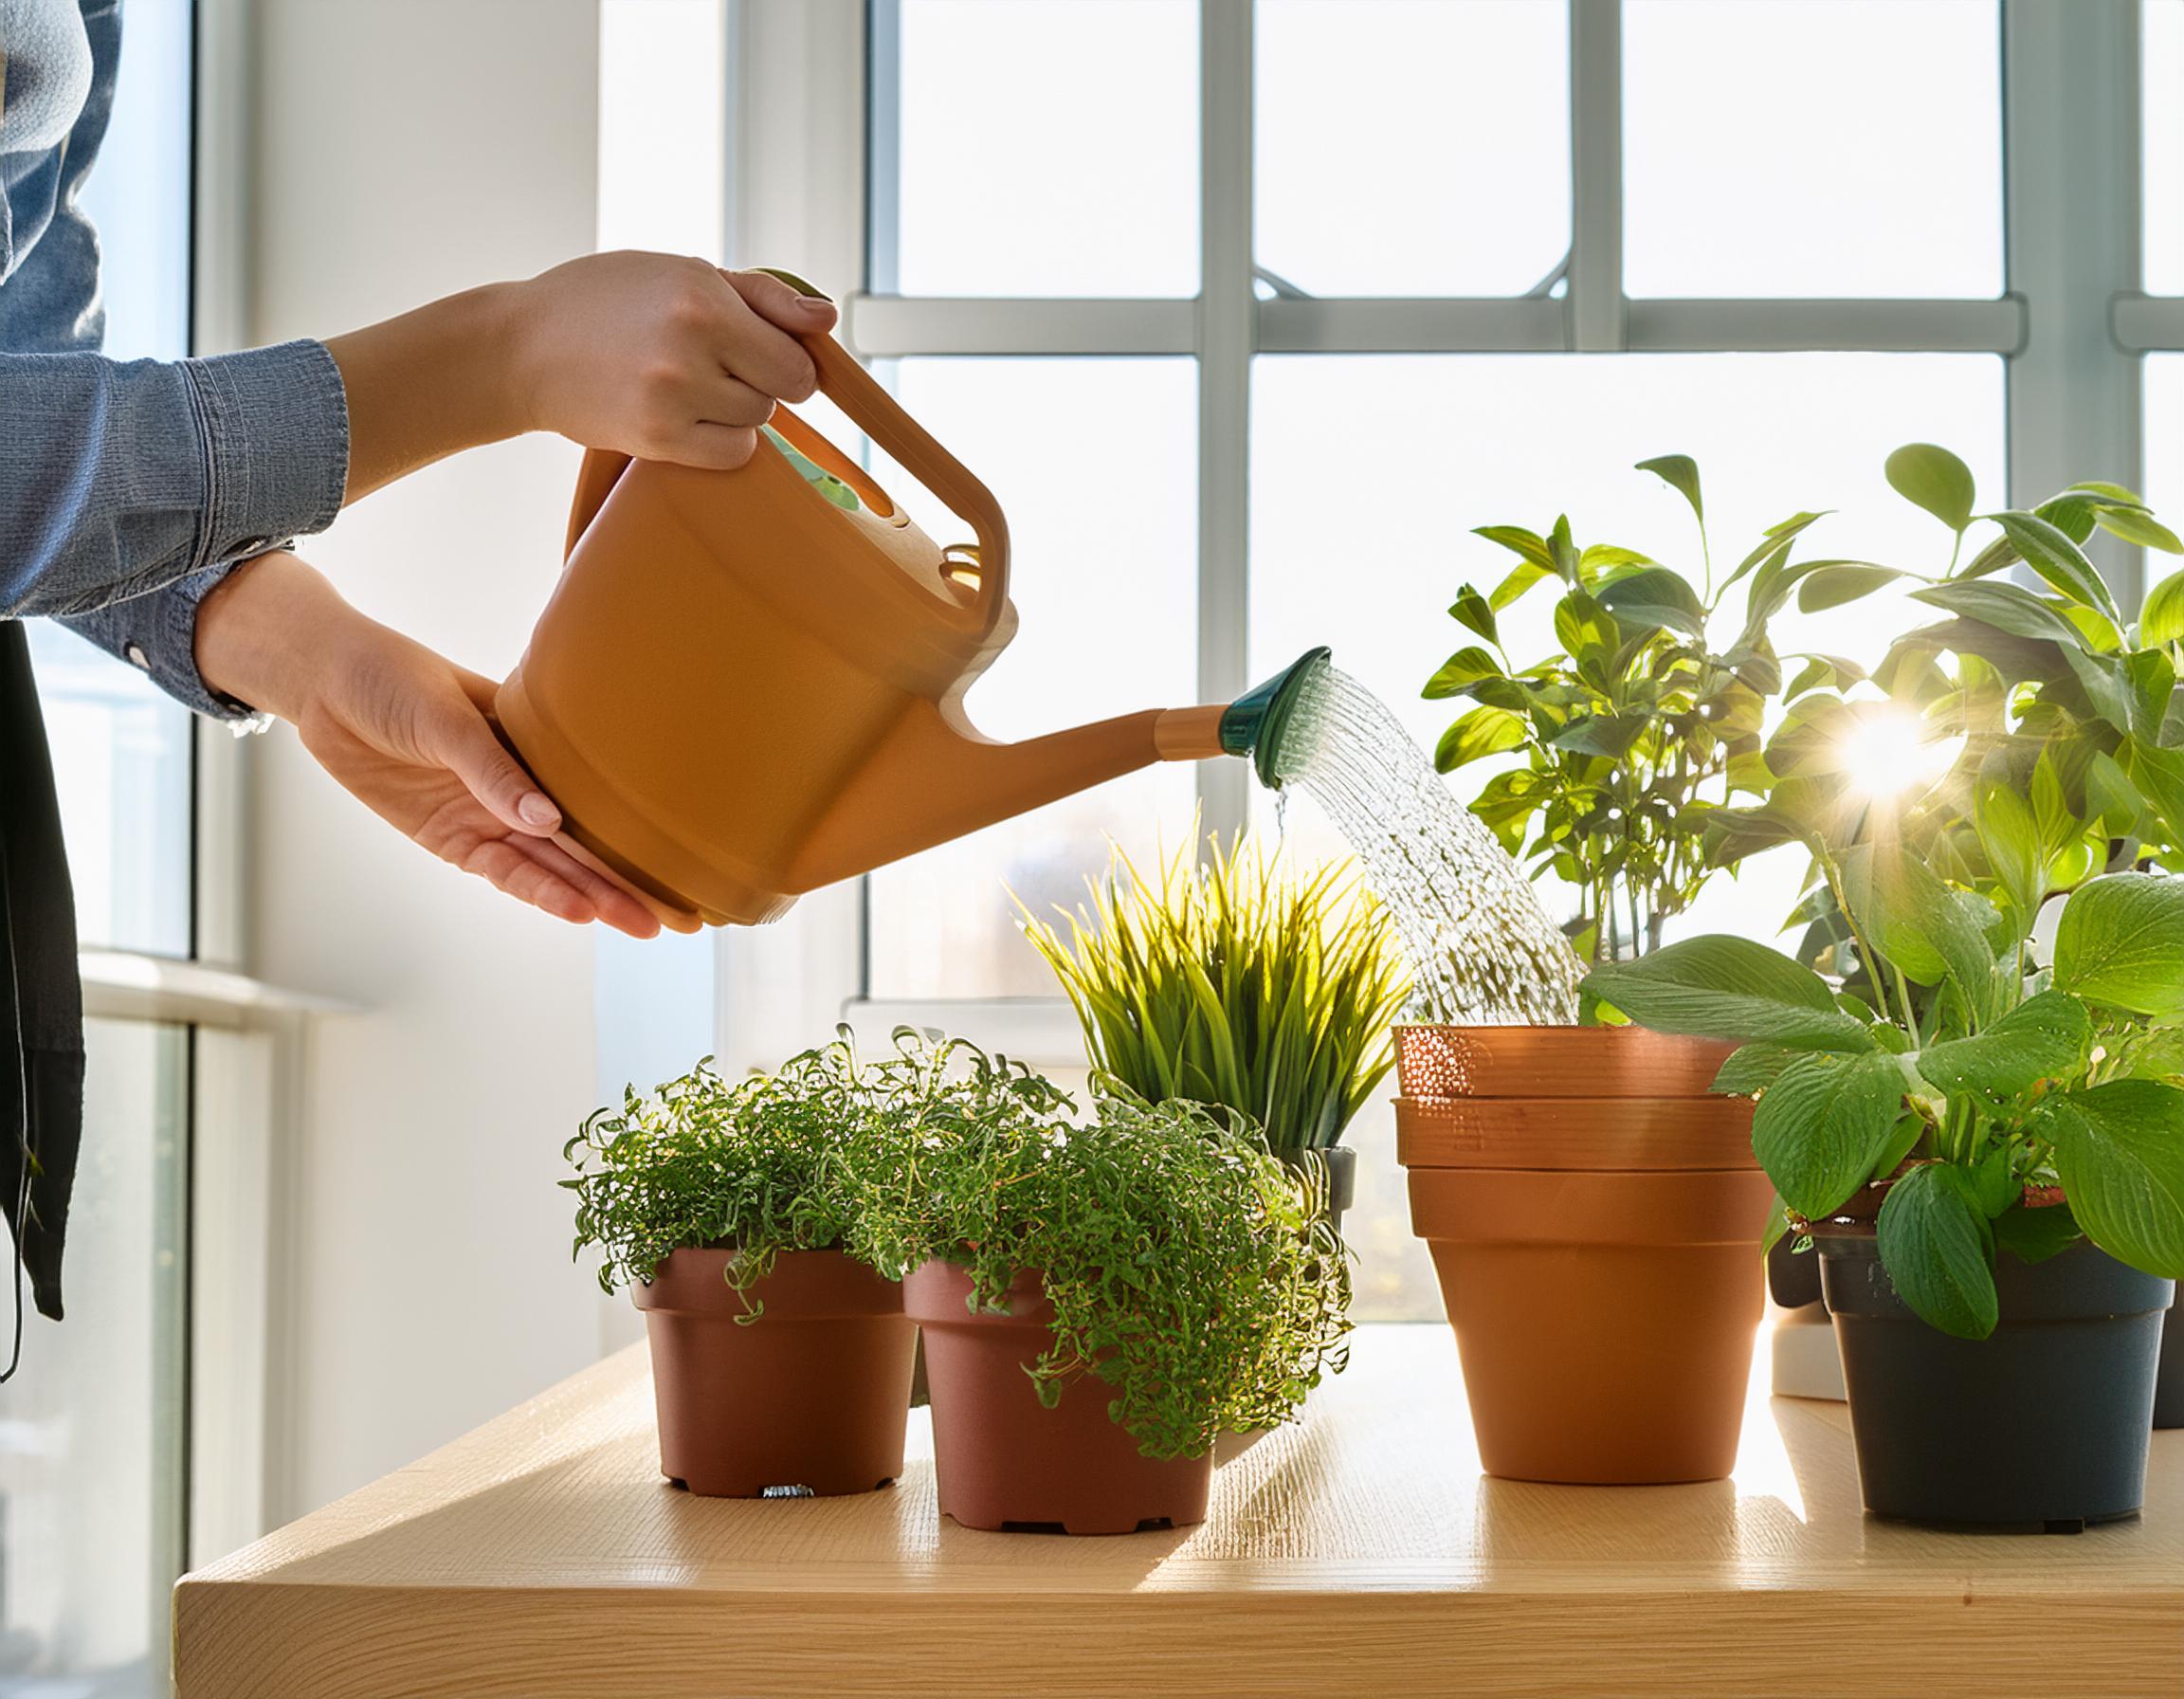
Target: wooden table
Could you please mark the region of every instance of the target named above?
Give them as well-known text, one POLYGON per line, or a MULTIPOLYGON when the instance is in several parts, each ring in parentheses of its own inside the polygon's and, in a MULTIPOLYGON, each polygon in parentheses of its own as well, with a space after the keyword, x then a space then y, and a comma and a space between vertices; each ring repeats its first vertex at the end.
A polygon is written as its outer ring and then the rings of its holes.
POLYGON ((1196 1529, 1101 1540, 966 1531, 937 1517, 924 1413, 913 1417, 913 1461, 899 1487, 861 1498, 771 1503, 693 1499, 659 1480, 643 1349, 625 1351, 436 1453, 181 1582, 176 1595, 176 1659, 181 1699, 355 1699, 364 1695, 633 1699, 755 1694, 1393 1696, 1837 1695, 2124 1696, 2184 1694, 2184 1433, 2157 1434, 2144 1519, 2068 1537, 1977 1537, 1923 1533, 1863 1517, 1842 1407, 1755 1395, 1735 1480, 1691 1487, 1577 1489, 1480 1477, 1449 1331, 1438 1325, 1361 1329, 1350 1372, 1316 1394, 1304 1423, 1271 1435, 1219 1471, 1210 1520, 1196 1529))

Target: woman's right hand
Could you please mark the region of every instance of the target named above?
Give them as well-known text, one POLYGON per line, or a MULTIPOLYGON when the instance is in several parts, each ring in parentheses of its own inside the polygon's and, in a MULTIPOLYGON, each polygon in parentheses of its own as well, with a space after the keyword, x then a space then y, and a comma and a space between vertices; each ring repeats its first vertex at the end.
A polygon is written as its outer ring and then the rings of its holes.
POLYGON ((624 250, 578 258, 515 286, 510 375, 529 427, 555 431, 588 447, 710 468, 738 467, 749 459, 777 400, 805 401, 816 389, 816 372, 798 338, 833 327, 836 308, 764 271, 729 272, 696 259, 624 250))

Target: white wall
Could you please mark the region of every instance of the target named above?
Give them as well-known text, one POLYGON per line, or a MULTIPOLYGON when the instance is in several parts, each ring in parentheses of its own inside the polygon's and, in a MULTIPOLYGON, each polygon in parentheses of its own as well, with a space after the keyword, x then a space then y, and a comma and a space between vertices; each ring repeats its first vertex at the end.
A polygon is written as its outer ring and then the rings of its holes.
MULTIPOLYGON (((400 1465, 582 1365, 598 1348, 596 1290, 573 1264, 559 1147, 593 1101, 592 942, 586 932, 532 913, 399 838, 323 776, 283 728, 254 747, 252 970, 270 980, 352 998, 369 1013, 321 1024, 309 1061, 303 1125, 294 1130, 292 1345, 274 1370, 289 1387, 287 1491, 271 1513, 292 1516, 400 1465)), ((260 0, 254 141, 253 340, 332 334, 482 280, 527 275, 593 246, 599 25, 593 0, 260 0)), ((530 439, 461 456, 369 498, 304 550, 363 609, 484 673, 506 671, 553 580, 576 450, 555 440, 530 439)))

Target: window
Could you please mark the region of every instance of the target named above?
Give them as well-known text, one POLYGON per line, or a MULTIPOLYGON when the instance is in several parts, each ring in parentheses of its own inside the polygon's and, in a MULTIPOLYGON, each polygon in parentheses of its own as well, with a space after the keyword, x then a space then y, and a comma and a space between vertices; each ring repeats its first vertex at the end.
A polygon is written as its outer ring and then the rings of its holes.
MULTIPOLYGON (((755 258, 801 243, 815 274, 863 279, 845 315, 847 338, 997 492, 1014 526, 1021 636, 968 698, 981 727, 1010 737, 1134 706, 1223 700, 1321 641, 1429 740, 1443 717, 1416 689, 1451 645, 1439 614, 1455 584, 1498 563, 1469 526, 1553 520, 1655 553, 1687 548, 1689 515, 1631 462, 1673 450, 1701 460, 1719 549, 1802 506, 1837 505, 1829 552, 1915 555, 1935 540, 1880 479, 1886 448, 1920 437, 1956 448, 1993 506, 2102 470, 2184 503, 2184 138, 2166 97, 2184 76, 2184 0, 2065 8, 1958 0, 1140 0, 1087 9, 1052 0, 837 0, 795 26, 752 22, 737 40, 743 101, 779 116, 787 76, 810 134, 864 134, 863 156, 791 166, 778 149, 745 147, 735 251, 755 258), (862 217, 813 221, 810 209, 847 191, 862 217)), ((868 1027, 930 1019, 1053 1066, 1076 1053, 1075 1029, 1012 930, 1010 896, 1061 901, 1103 865, 1103 831, 1129 844, 1275 818, 1234 762, 1149 773, 883 870, 774 940, 723 941, 724 987, 742 955, 781 971, 800 924, 802 1011, 830 985, 868 1027)), ((1385 1108, 1360 1124, 1359 1314, 1439 1315, 1424 1254, 1409 1233, 1385 1108)), ((1693 923, 1772 933, 1801 870, 1782 856, 1714 888, 1693 923)), ((1872 652, 1881 623, 1873 606, 1789 621, 1783 644, 1872 652)), ((1300 854, 1332 848, 1304 805, 1284 821, 1300 854)), ((2102 562, 2128 597, 2142 566, 2120 548, 2102 562)), ((723 1046, 738 1054, 734 995, 723 999, 723 1046)))
MULTIPOLYGON (((196 1030, 164 1015, 157 992, 134 996, 132 1017, 89 1020, 84 1129, 65 1268, 67 1322, 26 1319, 22 1374, 0 1394, 0 1692, 154 1699, 169 1690, 169 1590, 185 1564, 190 1528, 191 1181, 198 1093, 196 1030)), ((95 1014, 116 977, 149 985, 200 945, 196 872, 200 800, 193 719, 136 672, 46 621, 27 628, 54 758, 82 943, 96 954, 86 994, 95 1014)), ((132 0, 114 119, 84 195, 102 240, 109 351, 119 356, 174 357, 188 352, 191 311, 193 9, 187 0, 132 0)), ((209 1280, 202 1294, 217 1302, 225 1289, 209 1280)))

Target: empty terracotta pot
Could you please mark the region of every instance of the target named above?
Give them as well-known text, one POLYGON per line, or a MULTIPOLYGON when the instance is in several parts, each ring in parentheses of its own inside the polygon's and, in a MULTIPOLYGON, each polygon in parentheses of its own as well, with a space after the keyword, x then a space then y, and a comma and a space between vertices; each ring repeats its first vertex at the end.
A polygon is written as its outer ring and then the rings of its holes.
POLYGON ((979 1529, 1059 1530, 1076 1535, 1130 1533, 1147 1526, 1178 1526, 1205 1520, 1213 1467, 1213 1457, 1156 1461, 1140 1453, 1137 1440, 1108 1416, 1112 1393, 1105 1383, 1089 1377, 1068 1384, 1054 1409, 1043 1407, 1026 1370, 1049 1344, 1052 1312, 1037 1273, 1020 1275, 1010 1290, 1010 1312, 970 1311, 970 1277, 956 1265, 934 1259, 909 1273, 903 1287, 905 1308, 922 1331, 932 1406, 939 1508, 962 1525, 979 1529))
POLYGON ((1398 1154, 1409 1169, 1414 1230, 1429 1242, 1458 1343, 1482 1461, 1488 1473, 1519 1479, 1588 1484, 1666 1483, 1721 1478, 1734 1465, 1765 1283, 1757 1246, 1773 1188, 1750 1153, 1751 1103, 1710 1095, 1706 1088, 1732 1047, 1626 1028, 1410 1028, 1399 1029, 1398 1154))
POLYGON ((663 1474, 704 1497, 827 1496, 870 1491, 899 1477, 902 1469, 915 1327, 903 1311, 901 1288, 836 1251, 784 1252, 752 1292, 764 1313, 746 1323, 746 1303, 723 1279, 732 1250, 677 1250, 632 1296, 646 1321, 656 1396, 663 1474))

